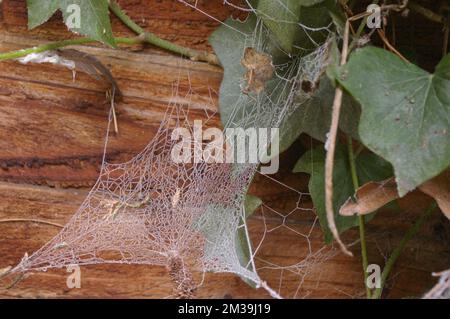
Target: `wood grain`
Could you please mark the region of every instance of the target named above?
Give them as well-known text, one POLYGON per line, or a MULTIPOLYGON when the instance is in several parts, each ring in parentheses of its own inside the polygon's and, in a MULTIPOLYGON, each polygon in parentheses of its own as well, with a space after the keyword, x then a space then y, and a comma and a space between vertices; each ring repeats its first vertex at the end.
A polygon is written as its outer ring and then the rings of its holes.
MULTIPOLYGON (((74 82, 71 72, 60 67, 48 65, 23 65, 14 61, 0 63, 0 219, 33 218, 64 224, 74 213, 97 178, 102 155, 108 111, 103 85, 83 74, 77 74, 74 82)), ((223 74, 219 68, 186 60, 151 47, 130 47, 114 50, 98 45, 77 47, 95 56, 111 70, 125 97, 117 106, 120 134, 111 138, 107 153, 108 161, 122 161, 130 158, 145 146, 158 128, 176 84, 180 91, 179 103, 189 103, 185 93, 194 88, 191 116, 204 119, 203 107, 208 107, 210 112, 217 112, 217 92, 223 74)), ((0 288, 0 297, 40 298, 57 297, 130 297, 168 297, 172 288, 164 267, 125 265, 99 265, 82 267, 82 289, 67 289, 65 270, 54 270, 30 275, 10 290, 0 288)), ((385 297, 419 296, 436 281, 430 272, 446 269, 450 261, 448 221, 436 214, 419 236, 411 242, 395 270, 385 297)), ((211 50, 206 38, 220 24, 175 1, 163 0, 119 1, 129 15, 146 29, 177 43, 199 49, 211 50)), ((339 254, 323 263, 305 278, 299 291, 300 276, 284 272, 284 295, 289 296, 327 298, 361 297, 364 289, 357 243, 351 247, 357 256, 349 258, 339 254)), ((261 248, 260 256, 287 266, 302 259, 308 252, 308 242, 294 231, 309 233, 313 219, 312 214, 303 214, 299 211, 287 218, 268 214, 264 222, 257 213, 250 222, 251 235, 255 244, 266 232, 266 227, 273 230, 261 248)), ((48 41, 74 37, 65 29, 58 14, 44 25, 30 32, 26 30, 26 8, 24 0, 5 0, 0 3, 0 52, 32 46, 48 41)), ((430 200, 425 195, 413 194, 415 201, 402 200, 402 214, 384 210, 368 225, 370 261, 383 264, 383 254, 387 254, 430 200)), ((0 223, 0 268, 16 264, 25 252, 31 253, 55 235, 59 228, 36 223, 8 223, 0 223)), ((205 298, 258 298, 269 297, 264 291, 252 289, 235 276, 227 274, 208 274, 197 296, 205 298)), ((262 197, 266 203, 287 214, 297 205, 298 195, 258 174, 251 188, 252 193, 262 197)), ((312 208, 307 193, 307 175, 288 173, 303 148, 299 144, 282 157, 283 171, 277 177, 285 183, 304 192, 301 207, 312 208)), ((201 1, 204 9, 220 21, 237 12, 222 4, 222 0, 201 1)), ((310 244, 315 250, 323 245, 320 229, 316 226, 310 235, 310 244)), ((113 17, 113 28, 116 35, 133 35, 113 17)), ((281 271, 262 271, 270 283, 276 285, 281 271)), ((344 238, 346 242, 354 242, 359 235, 351 230, 344 238)), ((215 115, 212 124, 219 126, 219 117, 215 115)))

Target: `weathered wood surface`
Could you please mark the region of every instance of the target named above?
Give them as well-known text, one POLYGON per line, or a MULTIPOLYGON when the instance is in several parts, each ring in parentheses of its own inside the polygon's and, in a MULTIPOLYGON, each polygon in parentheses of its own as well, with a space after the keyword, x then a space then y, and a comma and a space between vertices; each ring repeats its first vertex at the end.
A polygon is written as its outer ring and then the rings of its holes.
MULTIPOLYGON (((78 74, 74 82, 70 71, 52 65, 25 65, 10 61, 0 63, 0 219, 35 218, 63 224, 71 217, 97 177, 103 149, 108 109, 102 85, 83 74, 78 74)), ((203 117, 201 109, 210 98, 217 104, 216 94, 223 74, 219 68, 182 59, 153 48, 130 48, 118 51, 92 44, 81 49, 96 56, 110 68, 124 95, 123 101, 117 105, 120 129, 120 135, 112 138, 108 150, 108 160, 119 161, 128 159, 145 146, 157 128, 165 112, 167 102, 173 94, 173 84, 179 83, 180 92, 186 92, 191 85, 198 94, 194 101, 194 116, 203 117)), ((61 270, 32 274, 9 290, 4 289, 5 283, 0 283, 0 297, 165 297, 170 294, 171 286, 165 269, 161 267, 120 265, 85 266, 82 271, 82 289, 69 289, 65 286, 67 273, 61 270)), ((429 273, 447 268, 450 262, 448 221, 436 214, 417 238, 411 242, 395 269, 386 297, 419 296, 436 281, 429 273)), ((120 2, 129 14, 146 29, 177 43, 199 49, 210 49, 206 38, 218 24, 201 14, 175 1, 140 0, 120 2)), ((339 254, 323 264, 306 278, 299 293, 298 297, 361 297, 364 289, 357 243, 352 248, 357 257, 349 258, 339 254)), ((32 46, 47 41, 73 37, 63 26, 60 16, 53 17, 48 23, 30 32, 26 31, 26 9, 24 0, 5 0, 0 3, 0 50, 5 51, 32 46)), ((368 226, 370 261, 383 264, 383 256, 399 239, 417 215, 426 207, 428 199, 421 195, 413 195, 421 203, 412 207, 405 200, 402 215, 387 211, 380 214, 368 226)), ((0 227, 0 268, 16 264, 25 252, 32 253, 59 231, 56 227, 35 223, 21 223, 1 222, 0 227)), ((272 233, 261 251, 261 256, 285 265, 300 261, 308 244, 297 234, 282 227, 272 233)), ((207 274, 205 282, 198 292, 198 297, 268 297, 264 291, 252 289, 234 275, 207 274)), ((251 191, 283 211, 298 200, 298 196, 258 175, 251 191)), ((232 11, 218 1, 203 1, 207 11, 220 20, 225 19, 232 11)), ((306 176, 301 174, 291 175, 284 173, 279 176, 287 184, 306 192, 306 176)), ((295 295, 300 277, 286 275, 284 293, 288 296, 295 295)), ((308 232, 312 219, 293 219, 287 221, 291 227, 303 233, 308 232)), ((264 224, 256 217, 249 224, 254 241, 264 234, 264 224)), ((282 157, 286 172, 298 156, 298 148, 282 157)), ((321 231, 316 227, 310 237, 312 246, 316 248, 322 245, 321 231)), ((117 19, 113 18, 113 27, 116 35, 132 35, 117 19)), ((278 226, 284 221, 279 217, 271 216, 266 220, 268 229, 278 226)), ((276 284, 281 273, 270 272, 268 281, 276 284)), ((344 237, 348 243, 357 239, 357 232, 351 232, 344 237)), ((304 195, 302 207, 311 207, 309 198, 304 195)), ((213 123, 220 125, 217 115, 213 123)), ((212 106, 210 111, 217 111, 216 106, 212 106)))

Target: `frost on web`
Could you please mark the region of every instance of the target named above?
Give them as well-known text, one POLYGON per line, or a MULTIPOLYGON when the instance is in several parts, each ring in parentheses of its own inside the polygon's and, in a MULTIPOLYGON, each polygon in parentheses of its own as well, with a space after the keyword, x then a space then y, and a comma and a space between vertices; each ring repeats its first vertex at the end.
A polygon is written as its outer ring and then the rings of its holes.
MULTIPOLYGON (((37 251, 24 257, 12 272, 22 272, 67 266, 109 263, 158 265, 166 267, 175 286, 174 295, 180 297, 192 297, 201 282, 194 274, 209 272, 227 272, 236 274, 257 287, 263 287, 274 297, 283 296, 283 280, 292 276, 297 287, 291 297, 300 297, 299 290, 307 275, 314 271, 316 266, 336 254, 330 247, 312 247, 310 236, 317 236, 316 218, 311 208, 301 208, 304 193, 293 189, 288 189, 298 198, 296 206, 284 210, 264 202, 252 218, 254 223, 264 223, 264 233, 253 235, 247 224, 244 204, 248 188, 259 167, 259 163, 176 163, 170 155, 177 141, 170 138, 173 128, 185 128, 193 133, 193 126, 188 105, 177 103, 177 92, 168 106, 166 115, 157 133, 143 151, 126 163, 116 164, 103 161, 99 178, 79 209, 59 234, 37 251), (294 232, 299 238, 302 259, 286 265, 259 256, 260 251, 270 246, 269 239, 280 231, 294 232), (308 214, 309 232, 297 231, 295 224, 296 216, 308 214), (270 274, 267 281, 262 274, 277 272, 278 279, 274 281, 270 274), (242 250, 249 252, 246 260, 242 255, 242 250), (273 227, 273 217, 279 224, 273 227)), ((240 64, 236 66, 241 75, 241 81, 233 84, 240 88, 238 95, 227 96, 222 84, 222 98, 230 100, 229 112, 221 114, 225 128, 278 128, 295 110, 298 105, 311 97, 308 93, 298 93, 302 83, 317 83, 327 63, 330 40, 288 62, 276 64, 267 59, 271 45, 269 32, 260 19, 249 17, 245 28, 240 21, 229 20, 226 27, 232 29, 242 45, 238 51, 240 64), (266 72, 265 77, 251 68, 255 60, 263 61, 266 72)), ((265 148, 257 151, 267 154, 265 148)), ((235 140, 227 140, 234 146, 235 140)), ((207 144, 202 140, 201 148, 207 144)), ((193 93, 189 92, 185 99, 193 93)))
POLYGON ((430 291, 425 294, 423 298, 426 299, 450 299, 450 270, 447 270, 437 274, 432 275, 440 277, 438 282, 430 291))

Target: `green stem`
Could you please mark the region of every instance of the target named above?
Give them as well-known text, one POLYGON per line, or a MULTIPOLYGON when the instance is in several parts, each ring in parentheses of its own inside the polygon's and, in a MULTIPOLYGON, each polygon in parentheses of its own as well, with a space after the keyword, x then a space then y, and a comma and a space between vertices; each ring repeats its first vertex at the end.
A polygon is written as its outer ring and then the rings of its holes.
POLYGON ((387 279, 395 263, 401 254, 406 245, 411 238, 418 232, 425 222, 430 216, 436 207, 436 203, 434 201, 431 205, 413 225, 407 232, 399 244, 396 248, 392 253, 385 265, 385 266, 381 275, 381 281, 380 288, 376 289, 372 297, 375 299, 381 298, 382 292, 387 279))
POLYGON ((54 50, 63 47, 71 45, 78 45, 93 42, 95 42, 95 40, 88 38, 81 38, 77 39, 66 40, 45 44, 30 48, 13 51, 8 52, 4 53, 0 53, 0 61, 3 60, 14 59, 23 57, 33 53, 39 53, 50 50, 54 50))
MULTIPOLYGON (((365 217, 359 214, 358 218, 360 238, 361 251, 363 271, 364 275, 364 284, 366 287, 366 292, 367 298, 371 298, 371 291, 367 285, 367 270, 368 264, 367 249, 365 237, 365 217)), ((356 168, 355 159, 353 148, 352 138, 348 136, 348 153, 352 180, 355 192, 356 192, 359 187, 359 182, 356 168)))
POLYGON ((124 24, 143 39, 145 43, 148 43, 169 51, 175 53, 188 57, 195 61, 200 61, 207 62, 211 64, 220 66, 220 62, 215 54, 204 51, 200 51, 188 48, 181 46, 160 38, 151 32, 147 32, 132 20, 120 7, 116 1, 112 0, 110 3, 110 9, 124 24))
MULTIPOLYGON (((75 45, 80 45, 84 44, 97 42, 96 40, 89 38, 78 38, 74 39, 59 41, 41 45, 35 47, 23 49, 2 53, 0 53, 0 61, 5 60, 11 59, 15 59, 23 57, 33 53, 39 53, 51 50, 54 50, 68 46, 75 45)), ((115 42, 119 44, 125 44, 130 45, 139 44, 145 42, 142 38, 138 37, 129 38, 115 37, 115 42)))

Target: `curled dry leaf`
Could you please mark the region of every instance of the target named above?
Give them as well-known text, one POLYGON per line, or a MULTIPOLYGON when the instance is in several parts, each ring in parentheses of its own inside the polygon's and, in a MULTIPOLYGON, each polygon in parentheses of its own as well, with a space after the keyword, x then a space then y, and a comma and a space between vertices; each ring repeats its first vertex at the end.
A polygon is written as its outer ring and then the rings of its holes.
POLYGON ((74 49, 60 49, 56 50, 52 50, 39 53, 33 53, 17 60, 23 64, 32 63, 49 63, 65 67, 75 72, 77 71, 82 72, 87 74, 96 80, 106 82, 109 92, 114 92, 115 98, 120 98, 122 95, 117 83, 108 68, 103 65, 98 59, 91 55, 74 49))
MULTIPOLYGON (((355 195, 355 199, 351 197, 347 200, 341 208, 339 213, 344 216, 351 216, 355 214, 361 215, 365 215, 375 211, 390 202, 398 198, 397 185, 393 177, 381 182, 369 182, 359 188, 355 195)), ((435 199, 442 212, 450 219, 450 169, 419 186, 418 189, 429 196, 435 199)))
POLYGON ((253 48, 247 47, 244 52, 244 56, 241 61, 241 64, 246 68, 246 72, 244 76, 246 82, 246 86, 242 89, 244 93, 248 93, 253 92, 258 94, 264 90, 267 81, 271 79, 274 75, 275 69, 272 62, 272 58, 268 54, 261 52, 259 52, 253 48))
POLYGON ((419 188, 422 192, 434 198, 440 209, 445 214, 448 219, 450 219, 450 169, 432 179, 422 184, 419 188))
POLYGON ((370 213, 390 202, 398 198, 397 186, 393 177, 380 182, 369 182, 358 188, 355 195, 355 199, 352 197, 348 198, 344 204, 340 209, 339 213, 344 216, 351 216, 355 214, 361 215, 365 215, 370 213))
POLYGON ((61 49, 56 51, 61 58, 65 60, 72 61, 74 64, 74 69, 77 71, 83 72, 87 74, 97 80, 106 82, 108 85, 108 91, 114 92, 116 98, 120 98, 122 95, 117 83, 108 68, 103 65, 97 58, 84 52, 79 51, 74 49, 61 49))

